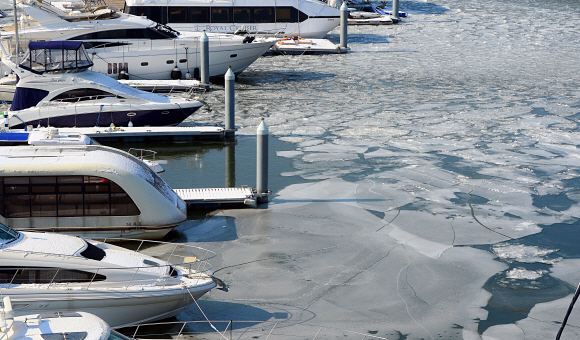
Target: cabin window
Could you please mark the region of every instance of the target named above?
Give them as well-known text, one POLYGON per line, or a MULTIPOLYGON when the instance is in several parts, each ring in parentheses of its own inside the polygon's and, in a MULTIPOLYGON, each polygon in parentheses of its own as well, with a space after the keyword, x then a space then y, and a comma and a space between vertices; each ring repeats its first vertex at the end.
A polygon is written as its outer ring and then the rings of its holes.
POLYGON ((188 19, 187 15, 189 10, 185 7, 169 7, 169 17, 168 22, 173 23, 187 23, 188 19))
POLYGON ((92 176, 40 176, 38 177, 6 177, 0 178, 0 210, 3 216, 10 218, 49 217, 102 216, 131 216, 140 215, 140 211, 131 198, 119 185, 104 178, 92 176))
POLYGON ((241 7, 239 8, 234 8, 233 12, 234 14, 234 19, 233 19, 235 23, 252 23, 251 18, 252 8, 248 7, 241 7))
POLYGON ((210 8, 208 7, 190 7, 189 10, 189 20, 187 20, 191 23, 209 23, 210 21, 210 8))
POLYGON ((254 9, 253 7, 252 23, 274 23, 275 21, 275 8, 273 7, 255 7, 254 9))
MULTIPOLYGON (((148 27, 149 28, 131 29, 124 29, 112 30, 90 33, 77 36, 69 39, 70 40, 112 40, 135 39, 141 39, 154 40, 175 38, 177 35, 158 29, 158 27, 154 28, 148 27)), ((102 44, 105 46, 113 46, 109 44, 102 44)), ((187 13, 186 9, 184 8, 185 14, 187 13)))
MULTIPOLYGON (((72 102, 78 102, 82 101, 93 100, 110 97, 117 97, 122 99, 126 99, 124 97, 118 96, 112 93, 98 89, 90 88, 79 88, 67 91, 66 91, 58 95, 51 99, 51 101, 72 102)), ((114 65, 115 69, 117 68, 117 64, 115 62, 114 65)), ((118 72, 115 70, 114 74, 118 72)))
POLYGON ((89 272, 78 270, 54 268, 32 267, 14 268, 16 267, 0 267, 0 284, 38 284, 61 283, 86 283, 106 280, 106 276, 89 272))
POLYGON ((298 16, 298 12, 296 8, 292 7, 277 7, 276 10, 276 22, 297 22, 298 16))
POLYGON ((0 223, 0 243, 7 243, 15 240, 19 238, 19 233, 11 229, 0 223))
POLYGON ((232 18, 233 8, 227 7, 215 7, 211 8, 211 23, 231 23, 233 22, 232 18))

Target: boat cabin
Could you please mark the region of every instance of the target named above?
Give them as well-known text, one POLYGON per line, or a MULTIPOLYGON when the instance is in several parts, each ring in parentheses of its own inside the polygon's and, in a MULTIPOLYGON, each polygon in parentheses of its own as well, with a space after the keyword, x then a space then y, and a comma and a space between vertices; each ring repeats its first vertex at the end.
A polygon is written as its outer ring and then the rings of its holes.
POLYGON ((174 227, 186 220, 186 205, 158 174, 142 161, 131 154, 101 145, 60 147, 50 146, 26 147, 0 147, 0 162, 3 166, 3 170, 0 174, 0 222, 17 229, 63 232, 88 237, 112 237, 161 238, 174 227))

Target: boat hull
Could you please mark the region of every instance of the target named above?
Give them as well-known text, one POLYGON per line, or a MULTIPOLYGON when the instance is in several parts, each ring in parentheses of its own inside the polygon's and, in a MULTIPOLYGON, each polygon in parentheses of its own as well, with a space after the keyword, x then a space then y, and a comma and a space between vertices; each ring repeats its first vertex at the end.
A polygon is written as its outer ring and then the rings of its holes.
POLYGON ((117 110, 114 105, 109 111, 105 109, 99 111, 100 105, 93 105, 91 112, 82 112, 89 109, 86 107, 75 109, 73 105, 68 105, 63 107, 36 107, 19 111, 12 112, 10 122, 12 128, 23 128, 27 125, 39 126, 66 127, 91 127, 100 126, 107 127, 112 124, 116 126, 127 126, 130 122, 135 126, 166 126, 177 125, 194 113, 202 105, 196 106, 171 108, 165 109, 137 109, 117 110), (15 116, 19 118, 11 118, 15 116))
MULTIPOLYGON (((99 58, 94 58, 92 70, 117 79, 119 73, 122 69, 129 75, 129 79, 165 80, 172 79, 171 74, 176 66, 181 72, 181 79, 185 79, 185 75, 188 71, 192 77, 199 79, 201 64, 201 54, 198 44, 188 48, 187 53, 184 48, 173 50, 154 48, 147 42, 136 42, 131 45, 102 49, 91 49, 87 51, 98 53, 99 58)), ((263 42, 233 45, 215 46, 210 46, 209 71, 209 77, 223 77, 230 67, 235 74, 240 74, 271 47, 276 41, 263 42)))
POLYGON ((16 316, 56 311, 65 312, 83 311, 96 315, 113 327, 121 327, 139 323, 159 320, 177 315, 193 302, 192 297, 197 300, 216 285, 212 282, 202 286, 190 287, 191 296, 187 289, 179 287, 172 289, 146 290, 115 290, 51 289, 23 289, 19 288, 3 289, 4 293, 10 295, 16 316))

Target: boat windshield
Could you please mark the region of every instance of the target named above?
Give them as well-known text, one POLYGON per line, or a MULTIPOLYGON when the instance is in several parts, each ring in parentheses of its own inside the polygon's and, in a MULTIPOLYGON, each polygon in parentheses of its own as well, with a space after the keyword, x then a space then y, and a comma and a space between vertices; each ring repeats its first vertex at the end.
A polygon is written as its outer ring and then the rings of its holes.
POLYGON ((0 245, 3 244, 9 243, 19 238, 20 234, 20 233, 0 223, 0 245))
POLYGON ((170 38, 176 38, 178 37, 180 33, 177 31, 173 29, 168 26, 162 24, 158 24, 155 26, 149 28, 151 29, 161 33, 162 34, 167 36, 170 38))

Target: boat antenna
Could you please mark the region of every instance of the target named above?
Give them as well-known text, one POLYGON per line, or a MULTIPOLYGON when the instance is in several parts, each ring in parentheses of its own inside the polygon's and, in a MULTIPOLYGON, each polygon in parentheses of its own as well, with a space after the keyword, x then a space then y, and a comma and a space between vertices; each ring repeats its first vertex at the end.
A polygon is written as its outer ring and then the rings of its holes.
POLYGON ((577 289, 569 307, 561 326, 557 335, 556 340, 559 340, 566 324, 569 317, 578 298, 580 294, 580 283, 577 289))
POLYGON ((15 53, 16 67, 18 67, 19 61, 19 37, 18 28, 17 9, 16 0, 13 0, 14 23, 15 35, 16 51, 15 53))

